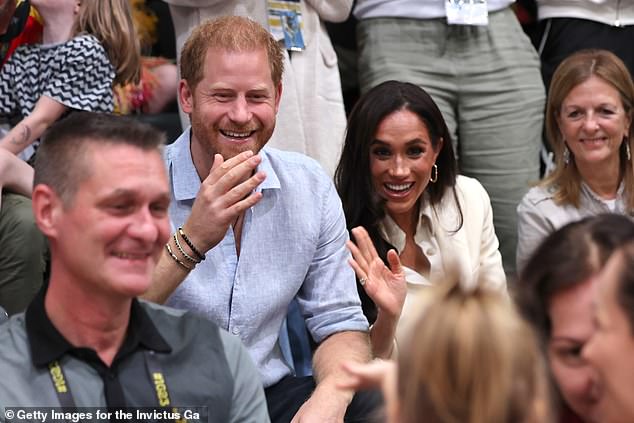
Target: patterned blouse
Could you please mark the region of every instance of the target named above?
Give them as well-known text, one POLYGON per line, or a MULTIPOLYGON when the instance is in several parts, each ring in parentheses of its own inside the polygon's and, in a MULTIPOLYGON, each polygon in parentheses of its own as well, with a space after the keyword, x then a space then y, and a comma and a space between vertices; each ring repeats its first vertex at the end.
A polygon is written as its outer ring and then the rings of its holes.
POLYGON ((21 119, 30 114, 41 96, 46 96, 64 105, 70 109, 100 112, 113 112, 113 95, 112 84, 115 76, 115 72, 102 45, 93 35, 81 34, 63 43, 48 45, 37 44, 20 46, 0 70, 0 116, 21 119))

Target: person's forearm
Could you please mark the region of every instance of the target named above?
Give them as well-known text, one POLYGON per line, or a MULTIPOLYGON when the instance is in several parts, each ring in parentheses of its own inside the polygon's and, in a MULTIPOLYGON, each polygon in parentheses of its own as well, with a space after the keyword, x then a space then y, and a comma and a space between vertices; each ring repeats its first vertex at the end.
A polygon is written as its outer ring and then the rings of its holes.
POLYGON ((344 380, 348 377, 342 367, 342 363, 350 361, 367 362, 371 359, 371 353, 368 334, 365 332, 349 331, 333 334, 321 343, 314 354, 313 361, 314 374, 317 385, 317 390, 331 390, 339 395, 346 394, 341 398, 347 400, 346 405, 351 401, 354 394, 354 391, 344 391, 338 388, 340 381, 344 380))
POLYGON ((22 160, 10 152, 0 149, 0 189, 5 189, 15 193, 30 197, 32 193, 34 169, 22 160))
POLYGON ((44 132, 45 128, 38 126, 34 128, 24 119, 9 131, 5 137, 0 140, 0 147, 14 154, 18 154, 28 146, 44 132))
POLYGON ((35 141, 55 122, 60 118, 67 109, 67 107, 55 100, 45 96, 41 96, 34 107, 33 111, 29 115, 24 118, 13 128, 9 132, 5 137, 0 140, 0 148, 4 148, 14 154, 18 154, 35 141))
MULTIPOLYGON (((142 296, 142 298, 155 303, 163 304, 182 282, 186 277, 190 271, 171 257, 168 251, 164 248, 157 265, 153 273, 153 281, 151 286, 142 296)), ((174 255, 174 247, 171 246, 174 255)), ((171 239, 169 244, 172 245, 171 239)))
POLYGON ((399 317, 391 317, 379 310, 377 318, 370 330, 370 336, 372 351, 375 357, 386 359, 390 359, 393 352, 395 335, 399 317))

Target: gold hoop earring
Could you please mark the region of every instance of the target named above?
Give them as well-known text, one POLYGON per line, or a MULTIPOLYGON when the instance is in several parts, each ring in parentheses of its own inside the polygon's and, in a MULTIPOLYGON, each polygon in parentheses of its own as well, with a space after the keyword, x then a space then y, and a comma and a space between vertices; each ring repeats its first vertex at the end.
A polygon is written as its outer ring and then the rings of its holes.
POLYGON ((429 182, 433 183, 437 182, 438 178, 438 168, 436 164, 433 164, 430 178, 429 182))

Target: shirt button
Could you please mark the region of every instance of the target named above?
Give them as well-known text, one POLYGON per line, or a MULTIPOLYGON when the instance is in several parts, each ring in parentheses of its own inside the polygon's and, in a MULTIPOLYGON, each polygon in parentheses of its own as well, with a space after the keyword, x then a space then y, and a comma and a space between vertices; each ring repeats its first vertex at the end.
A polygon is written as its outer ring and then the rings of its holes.
POLYGON ((436 254, 436 250, 433 248, 429 248, 426 252, 426 253, 428 256, 432 256, 432 255, 436 254))

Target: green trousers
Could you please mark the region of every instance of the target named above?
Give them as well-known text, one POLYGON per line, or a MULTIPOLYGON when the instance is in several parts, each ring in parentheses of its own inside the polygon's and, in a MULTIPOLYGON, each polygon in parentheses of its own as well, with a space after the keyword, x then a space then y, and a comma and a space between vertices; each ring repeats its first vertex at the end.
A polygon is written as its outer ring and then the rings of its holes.
POLYGON ((23 311, 40 288, 43 282, 46 263, 45 259, 47 250, 46 239, 35 224, 30 199, 20 195, 9 193, 3 193, 0 211, 0 305, 11 315, 23 311))

